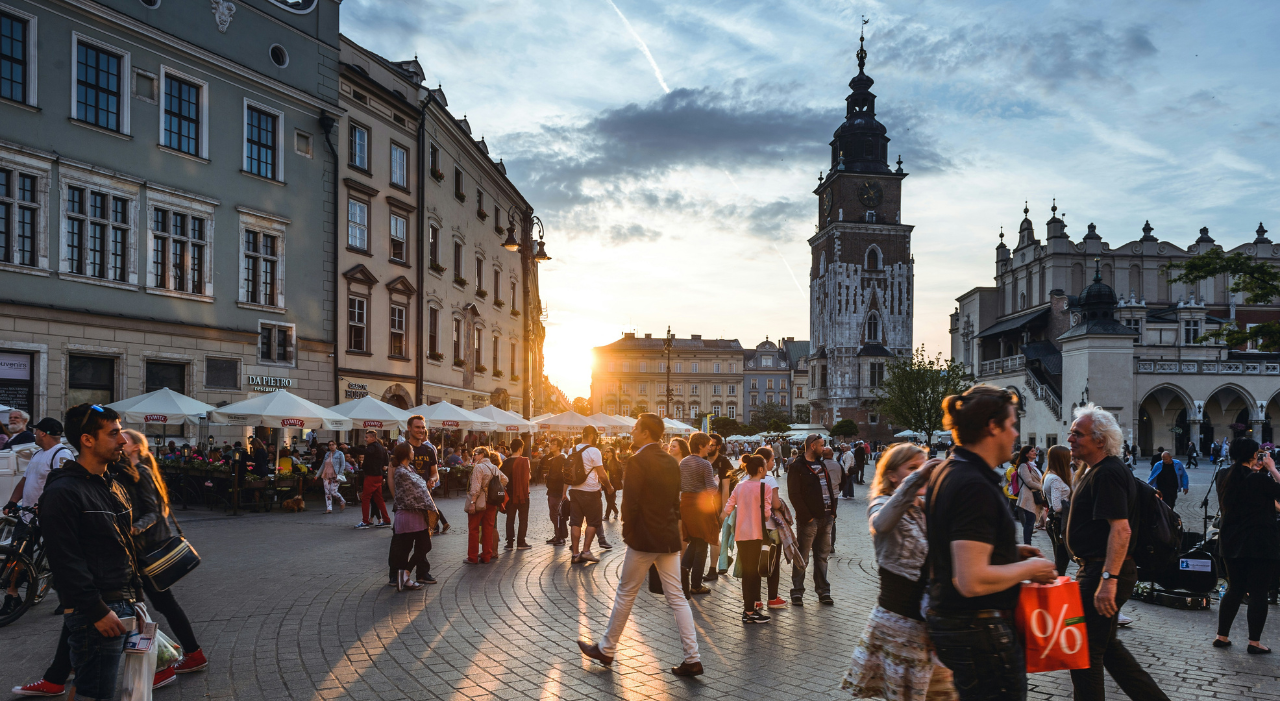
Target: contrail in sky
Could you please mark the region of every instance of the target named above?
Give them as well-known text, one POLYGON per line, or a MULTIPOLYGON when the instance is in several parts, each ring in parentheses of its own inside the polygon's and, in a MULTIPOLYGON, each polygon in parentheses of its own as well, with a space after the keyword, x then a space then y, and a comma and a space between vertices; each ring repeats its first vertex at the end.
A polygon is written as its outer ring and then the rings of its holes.
POLYGON ((793 280, 798 290, 804 294, 804 290, 800 285, 791 267, 776 245, 777 244, 771 244, 782 260, 793 280))
POLYGON ((667 93, 671 92, 660 70, 646 44, 634 29, 631 24, 612 0, 608 0, 609 4, 615 11, 621 19, 629 32, 650 64, 661 87, 667 93))

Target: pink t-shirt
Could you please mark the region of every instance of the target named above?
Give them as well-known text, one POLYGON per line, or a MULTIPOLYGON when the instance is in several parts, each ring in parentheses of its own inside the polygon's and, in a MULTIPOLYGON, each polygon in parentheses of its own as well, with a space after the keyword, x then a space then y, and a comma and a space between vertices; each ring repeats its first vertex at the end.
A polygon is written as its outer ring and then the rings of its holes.
POLYGON ((767 504, 771 503, 772 488, 762 480, 748 480, 738 484, 730 496, 726 506, 726 511, 731 511, 736 506, 737 512, 735 524, 735 541, 763 540, 761 497, 763 491, 767 504))

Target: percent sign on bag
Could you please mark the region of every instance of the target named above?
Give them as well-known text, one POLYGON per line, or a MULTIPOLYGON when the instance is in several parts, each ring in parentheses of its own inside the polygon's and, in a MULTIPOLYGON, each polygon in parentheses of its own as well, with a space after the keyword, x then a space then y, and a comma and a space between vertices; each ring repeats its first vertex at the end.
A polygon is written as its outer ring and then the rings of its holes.
POLYGON ((1029 624, 1031 632, 1044 643, 1039 659, 1044 659, 1054 650, 1055 646, 1067 655, 1073 655, 1079 651, 1085 643, 1085 636, 1081 627, 1074 627, 1085 622, 1084 616, 1067 618, 1068 604, 1063 604, 1055 622, 1048 610, 1038 609, 1032 614, 1029 624))
POLYGON ((1089 667, 1088 641, 1078 584, 1066 577, 1060 577, 1057 582, 1047 585, 1024 584, 1021 589, 1017 613, 1017 621, 1024 639, 1027 671, 1031 673, 1070 669, 1081 669, 1089 667))

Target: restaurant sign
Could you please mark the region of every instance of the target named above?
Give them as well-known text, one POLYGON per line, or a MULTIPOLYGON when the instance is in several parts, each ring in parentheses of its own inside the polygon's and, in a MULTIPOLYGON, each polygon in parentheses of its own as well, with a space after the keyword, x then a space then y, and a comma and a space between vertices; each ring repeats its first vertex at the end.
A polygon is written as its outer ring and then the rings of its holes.
POLYGON ((445 420, 440 422, 441 427, 448 428, 458 428, 460 425, 459 421, 453 420, 445 420))
POLYGON ((344 393, 344 399, 360 399, 370 395, 367 383, 359 383, 347 381, 344 393))
POLYGON ((246 379, 250 389, 254 391, 267 392, 297 387, 297 381, 293 378, 247 375, 246 379))

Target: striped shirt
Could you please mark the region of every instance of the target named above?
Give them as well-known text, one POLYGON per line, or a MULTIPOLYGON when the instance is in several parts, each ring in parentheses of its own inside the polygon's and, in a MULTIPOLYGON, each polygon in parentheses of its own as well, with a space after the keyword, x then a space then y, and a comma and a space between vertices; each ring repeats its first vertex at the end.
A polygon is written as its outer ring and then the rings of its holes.
POLYGON ((691 454, 680 462, 681 478, 681 492, 691 493, 717 489, 716 473, 713 465, 704 458, 691 454))

